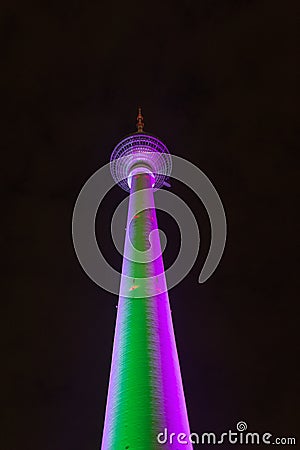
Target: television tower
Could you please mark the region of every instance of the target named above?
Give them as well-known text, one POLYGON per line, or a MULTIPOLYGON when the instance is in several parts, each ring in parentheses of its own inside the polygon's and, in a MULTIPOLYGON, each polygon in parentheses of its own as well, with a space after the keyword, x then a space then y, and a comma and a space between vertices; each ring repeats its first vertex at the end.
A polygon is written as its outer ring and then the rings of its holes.
MULTIPOLYGON (((190 432, 168 296, 161 250, 154 199, 154 191, 162 187, 170 175, 172 165, 171 156, 165 145, 157 138, 150 134, 144 132, 144 122, 140 107, 137 118, 137 132, 125 137, 114 149, 111 156, 111 172, 113 177, 122 188, 130 193, 121 280, 110 377, 101 450, 141 450, 176 449, 181 448, 177 441, 163 443, 158 441, 157 436, 166 429, 169 435, 183 433, 189 436, 190 432), (141 254, 147 255, 144 259, 140 258, 141 254)), ((188 443, 182 447, 191 450, 192 444, 188 443)))

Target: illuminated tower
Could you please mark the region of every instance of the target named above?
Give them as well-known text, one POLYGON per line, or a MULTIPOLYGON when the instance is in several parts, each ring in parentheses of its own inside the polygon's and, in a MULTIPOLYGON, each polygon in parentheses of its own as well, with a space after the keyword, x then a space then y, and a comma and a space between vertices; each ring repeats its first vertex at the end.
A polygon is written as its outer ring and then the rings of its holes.
MULTIPOLYGON (((178 442, 158 443, 157 435, 167 429, 169 433, 184 433, 189 436, 189 426, 177 353, 159 238, 154 200, 154 191, 162 187, 171 172, 171 156, 167 148, 159 139, 143 131, 143 118, 139 107, 137 132, 126 137, 115 147, 111 157, 111 174, 122 188, 130 193, 122 272, 110 378, 102 443, 102 450, 135 450, 178 449, 178 442), (147 255, 147 258, 139 259, 140 255, 147 255)), ((189 443, 182 447, 191 450, 193 446, 189 443)))

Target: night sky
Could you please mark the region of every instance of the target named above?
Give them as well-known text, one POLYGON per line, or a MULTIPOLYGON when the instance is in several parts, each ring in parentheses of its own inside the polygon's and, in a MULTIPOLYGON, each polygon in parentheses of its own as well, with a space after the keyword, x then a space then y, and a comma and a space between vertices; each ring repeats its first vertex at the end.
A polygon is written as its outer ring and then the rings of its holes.
MULTIPOLYGON (((72 211, 78 194, 85 181, 99 168, 108 162, 113 148, 124 135, 134 132, 138 104, 142 105, 146 130, 161 138, 171 152, 196 164, 213 182, 223 202, 228 222, 228 239, 221 263, 211 278, 203 286, 196 282, 210 244, 210 221, 201 202, 186 186, 174 180, 170 190, 181 197, 193 211, 199 224, 202 242, 198 259, 190 274, 169 293, 191 429, 196 432, 226 432, 241 420, 247 422, 249 430, 281 436, 300 436, 297 395, 299 351, 299 277, 296 271, 299 249, 297 222, 299 195, 298 151, 296 147, 297 88, 296 57, 296 1, 256 0, 221 0, 142 2, 63 1, 21 2, 5 0, 2 4, 1 25, 1 93, 4 112, 1 137, 2 161, 2 269, 5 290, 1 302, 2 381, 0 450, 98 450, 101 438, 110 366, 117 298, 98 287, 84 273, 74 253, 71 234, 72 211)), ((115 208, 128 195, 116 185, 101 205, 96 223, 99 246, 113 267, 120 269, 122 260, 110 240, 110 221, 115 208)), ((167 268, 173 263, 179 247, 179 232, 174 220, 161 211, 157 219, 170 240, 164 255, 167 268)))

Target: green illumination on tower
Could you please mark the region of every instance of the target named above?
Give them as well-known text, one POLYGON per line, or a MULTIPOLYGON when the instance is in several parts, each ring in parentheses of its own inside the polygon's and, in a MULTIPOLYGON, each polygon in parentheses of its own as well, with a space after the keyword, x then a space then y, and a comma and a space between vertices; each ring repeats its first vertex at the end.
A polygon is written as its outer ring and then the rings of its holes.
MULTIPOLYGON (((159 237, 154 199, 154 190, 162 186, 171 169, 171 158, 167 149, 160 140, 143 132, 143 118, 139 109, 138 122, 138 131, 122 140, 114 150, 111 161, 112 174, 121 186, 130 193, 121 282, 106 411, 102 443, 102 450, 137 450, 178 449, 178 442, 161 444, 156 438, 165 428, 171 433, 184 433, 189 436, 189 426, 176 347, 159 237), (149 253, 150 257, 141 262, 135 259, 136 250, 149 253), (127 156, 129 162, 124 164, 122 156, 127 156), (151 232, 153 237, 150 244, 149 237, 151 232), (120 178, 120 172, 124 172, 124 176, 120 178)), ((189 443, 183 446, 188 450, 193 446, 189 443)))

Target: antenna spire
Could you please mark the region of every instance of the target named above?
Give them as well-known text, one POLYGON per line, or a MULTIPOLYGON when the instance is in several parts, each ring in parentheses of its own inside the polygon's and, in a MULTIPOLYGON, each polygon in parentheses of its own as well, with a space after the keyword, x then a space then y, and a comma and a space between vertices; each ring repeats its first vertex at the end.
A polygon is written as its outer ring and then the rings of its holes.
POLYGON ((139 132, 143 132, 144 125, 143 116, 141 111, 141 107, 138 107, 138 111, 137 122, 137 131, 139 132))

